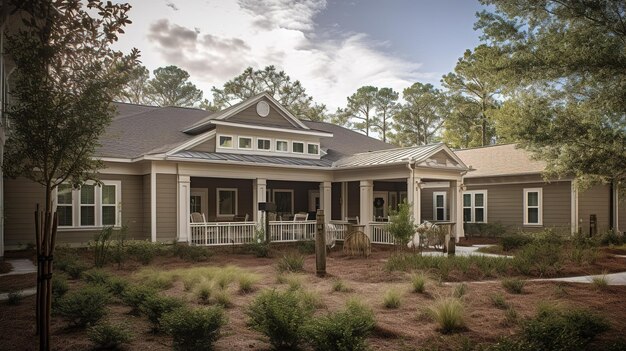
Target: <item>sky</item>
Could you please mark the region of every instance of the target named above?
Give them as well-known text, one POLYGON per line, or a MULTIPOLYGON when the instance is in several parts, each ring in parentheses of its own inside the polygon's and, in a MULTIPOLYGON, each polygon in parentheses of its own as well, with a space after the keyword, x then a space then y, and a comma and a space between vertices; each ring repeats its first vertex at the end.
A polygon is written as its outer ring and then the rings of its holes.
POLYGON ((151 71, 161 66, 176 65, 190 72, 191 81, 204 91, 204 96, 210 99, 212 86, 220 87, 249 66, 259 69, 271 64, 284 71, 293 79, 299 80, 316 102, 326 104, 331 112, 345 105, 347 97, 364 85, 387 87, 400 91, 416 82, 438 85, 442 75, 452 71, 457 60, 465 50, 475 47, 479 42, 480 33, 473 30, 476 12, 482 9, 477 0, 188 0, 125 0, 133 6, 129 14, 132 24, 128 26, 115 47, 127 52, 134 47, 141 51, 141 62, 151 71))

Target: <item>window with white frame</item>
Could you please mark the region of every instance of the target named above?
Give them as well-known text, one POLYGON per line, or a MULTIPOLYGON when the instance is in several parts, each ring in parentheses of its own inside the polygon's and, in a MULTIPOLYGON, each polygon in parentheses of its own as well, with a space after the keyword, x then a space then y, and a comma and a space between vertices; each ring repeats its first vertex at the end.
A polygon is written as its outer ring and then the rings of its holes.
POLYGON ((266 139, 258 138, 257 141, 257 149, 260 150, 270 150, 271 148, 271 141, 270 139, 266 139))
POLYGON ((477 190, 475 191, 465 191, 463 194, 463 221, 469 223, 487 223, 487 214, 486 210, 487 206, 487 190, 477 190))
POLYGON ((542 188, 524 188, 524 225, 542 225, 542 188))
POLYGON ((433 220, 438 221, 442 221, 446 220, 446 202, 447 192, 433 192, 433 220))
POLYGON ((304 143, 302 142, 293 142, 292 145, 292 151, 295 153, 304 153, 304 143))
POLYGON ((97 228, 105 226, 119 226, 121 222, 120 204, 121 202, 121 181, 108 181, 104 180, 100 186, 92 183, 83 184, 79 189, 73 189, 71 185, 67 184, 62 184, 57 187, 57 214, 60 228, 83 227, 88 227, 97 228))
POLYGON ((317 144, 313 144, 309 143, 308 145, 307 143, 307 148, 308 154, 318 155, 319 153, 319 145, 317 144))
POLYGON ((239 137, 238 142, 238 147, 241 149, 252 149, 252 138, 250 137, 239 137))
POLYGON ((281 152, 288 152, 288 142, 284 140, 277 140, 276 143, 276 151, 281 152))
POLYGON ((233 146, 233 138, 232 136, 220 135, 219 138, 219 146, 223 148, 232 148, 233 146))
POLYGON ((220 216, 237 215, 237 194, 238 192, 236 188, 217 188, 217 215, 220 216))

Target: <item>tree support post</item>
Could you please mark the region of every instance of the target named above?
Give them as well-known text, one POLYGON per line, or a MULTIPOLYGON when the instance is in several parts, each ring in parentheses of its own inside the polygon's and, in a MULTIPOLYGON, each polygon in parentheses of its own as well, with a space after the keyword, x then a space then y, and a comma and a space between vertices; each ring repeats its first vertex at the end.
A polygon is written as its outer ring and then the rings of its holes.
POLYGON ((323 209, 318 209, 316 215, 316 232, 315 241, 316 263, 316 275, 322 277, 326 275, 326 241, 324 213, 323 209))

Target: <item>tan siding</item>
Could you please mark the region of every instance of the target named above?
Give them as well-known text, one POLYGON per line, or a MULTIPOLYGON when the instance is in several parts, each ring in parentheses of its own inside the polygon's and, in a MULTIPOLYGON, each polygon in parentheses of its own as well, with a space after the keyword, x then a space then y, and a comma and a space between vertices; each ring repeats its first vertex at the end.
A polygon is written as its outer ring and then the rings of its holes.
POLYGON ((543 188, 543 227, 550 227, 569 228, 570 224, 571 208, 571 203, 570 182, 556 182, 554 183, 541 183, 513 184, 478 186, 467 186, 467 190, 487 190, 487 215, 488 222, 493 223, 498 222, 513 229, 520 229, 524 230, 533 229, 533 227, 523 227, 523 188, 543 188))
POLYGON ((177 176, 168 174, 156 174, 157 191, 156 195, 157 233, 157 241, 167 241, 176 240, 177 234, 177 217, 177 201, 176 197, 177 193, 177 176))
POLYGON ((598 185, 579 193, 579 221, 580 229, 585 233, 589 233, 590 227, 590 215, 594 214, 597 216, 599 233, 608 230, 609 226, 610 196, 610 190, 608 185, 598 185))
MULTIPOLYGON (((5 244, 11 246, 34 242, 34 230, 33 213, 37 204, 44 205, 45 199, 44 188, 40 185, 23 178, 16 179, 5 179, 4 185, 5 199, 5 244)), ((136 239, 147 239, 143 230, 144 216, 142 191, 143 187, 142 176, 118 175, 107 175, 101 175, 101 180, 121 180, 122 192, 122 223, 128 226, 128 237, 136 239)), ((59 244, 68 243, 83 244, 93 239, 100 229, 86 230, 66 230, 60 229, 57 238, 59 244)))
POLYGON ((270 101, 264 98, 263 97, 263 101, 267 101, 270 106, 270 112, 268 116, 264 117, 259 116, 256 111, 256 104, 227 119, 227 121, 231 122, 246 123, 254 123, 269 124, 278 126, 282 126, 293 127, 290 121, 287 120, 275 107, 270 101))
POLYGON ((449 220, 450 210, 449 206, 450 200, 449 188, 428 188, 426 189, 421 189, 421 199, 420 203, 421 209, 421 219, 422 221, 426 220, 430 221, 434 220, 434 211, 433 204, 434 206, 433 192, 446 192, 446 215, 449 220))
POLYGON ((195 147, 188 149, 192 151, 209 152, 215 152, 215 138, 213 138, 200 144, 195 146, 195 147))
POLYGON ((618 210, 618 227, 621 232, 626 232, 626 195, 621 195, 618 210))
POLYGON ((465 185, 476 185, 489 184, 518 183, 532 183, 530 182, 542 183, 545 181, 540 174, 519 175, 515 176, 501 176, 487 177, 473 178, 469 177, 472 173, 471 171, 464 180, 465 185))
POLYGON ((143 224, 143 231, 144 235, 147 239, 151 239, 151 185, 150 183, 151 179, 151 175, 149 174, 143 176, 143 192, 142 196, 144 221, 143 224))

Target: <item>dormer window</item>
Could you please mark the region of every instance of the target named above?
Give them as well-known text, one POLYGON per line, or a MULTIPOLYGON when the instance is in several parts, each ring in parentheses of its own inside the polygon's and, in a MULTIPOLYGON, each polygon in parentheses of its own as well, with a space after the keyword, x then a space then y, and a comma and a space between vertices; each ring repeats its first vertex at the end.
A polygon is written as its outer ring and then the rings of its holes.
POLYGON ((239 149, 252 149, 252 138, 250 137, 239 137, 238 144, 239 149))
POLYGON ((307 144, 307 150, 308 154, 315 155, 319 155, 319 145, 317 144, 307 144))
POLYGON ((231 136, 230 136, 223 135, 219 136, 219 146, 223 148, 232 148, 233 146, 233 137, 231 136))
POLYGON ((284 140, 277 140, 276 143, 276 151, 281 152, 288 152, 288 142, 284 140))
POLYGON ((266 139, 258 138, 257 141, 257 149, 260 150, 265 150, 269 151, 271 148, 271 141, 270 139, 266 139))
POLYGON ((302 142, 293 142, 292 145, 292 151, 295 153, 304 153, 304 143, 302 142))

